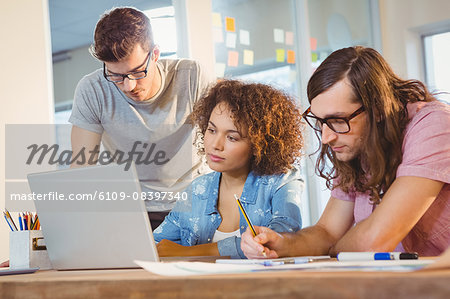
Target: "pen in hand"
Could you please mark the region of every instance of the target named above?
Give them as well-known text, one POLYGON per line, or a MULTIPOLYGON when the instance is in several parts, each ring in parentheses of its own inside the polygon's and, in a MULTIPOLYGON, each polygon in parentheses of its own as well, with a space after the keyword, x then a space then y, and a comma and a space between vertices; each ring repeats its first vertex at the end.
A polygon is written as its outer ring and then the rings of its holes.
MULTIPOLYGON (((243 215, 252 233, 253 237, 254 237, 257 235, 255 230, 244 208, 237 195, 235 193, 234 196, 243 215)), ((265 252, 266 251, 262 251, 262 255, 265 257, 267 257, 267 256, 265 252)))

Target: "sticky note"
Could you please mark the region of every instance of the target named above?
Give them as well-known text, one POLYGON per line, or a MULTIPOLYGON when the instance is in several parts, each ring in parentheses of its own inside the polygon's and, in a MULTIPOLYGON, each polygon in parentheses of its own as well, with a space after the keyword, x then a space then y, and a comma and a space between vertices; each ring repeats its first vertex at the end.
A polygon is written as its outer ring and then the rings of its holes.
POLYGON ((294 70, 290 70, 289 75, 289 82, 295 82, 296 80, 297 72, 294 70))
POLYGON ((235 32, 235 19, 231 17, 226 17, 225 20, 226 27, 226 31, 233 32, 235 32))
POLYGON ((318 58, 318 54, 316 52, 312 52, 314 53, 311 53, 312 62, 317 62, 318 58))
POLYGON ((212 13, 212 25, 213 27, 222 28, 221 15, 220 13, 212 13))
POLYGON ((225 69, 226 67, 225 63, 216 63, 215 66, 215 74, 217 78, 223 78, 225 73, 225 69))
POLYGON ((310 46, 312 51, 315 51, 317 48, 317 39, 312 37, 310 39, 310 46))
POLYGON ((276 49, 276 61, 279 62, 284 62, 285 60, 285 50, 283 49, 276 49))
POLYGON ((228 54, 228 66, 234 67, 238 66, 238 62, 239 54, 237 51, 229 51, 228 54))
POLYGON ((213 41, 216 43, 223 43, 224 41, 223 33, 222 28, 213 27, 213 41))
POLYGON ((284 43, 284 31, 281 29, 279 29, 275 28, 274 31, 274 42, 277 43, 284 43))
POLYGON ((226 34, 226 46, 229 48, 236 48, 236 43, 237 37, 236 33, 232 33, 228 32, 226 34))
POLYGON ((250 45, 250 42, 249 31, 245 30, 240 30, 239 33, 240 43, 243 45, 250 45))
POLYGON ((293 41, 294 37, 293 32, 289 31, 286 31, 285 34, 285 41, 286 45, 293 45, 293 41))
POLYGON ((254 63, 254 52, 251 50, 244 50, 243 53, 243 64, 248 65, 253 65, 254 63))
POLYGON ((291 64, 295 64, 295 51, 291 50, 287 50, 287 63, 291 64))

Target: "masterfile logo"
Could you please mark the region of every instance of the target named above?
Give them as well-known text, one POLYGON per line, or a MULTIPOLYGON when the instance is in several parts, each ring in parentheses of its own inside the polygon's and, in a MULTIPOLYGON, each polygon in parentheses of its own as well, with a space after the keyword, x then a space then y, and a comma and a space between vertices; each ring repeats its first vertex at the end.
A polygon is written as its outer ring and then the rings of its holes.
MULTIPOLYGON (((61 125, 45 124, 6 124, 5 129, 5 199, 11 199, 6 201, 7 208, 12 211, 34 211, 33 200, 28 200, 30 192, 27 178, 28 174, 67 169, 72 165, 100 165, 119 164, 124 171, 131 171, 134 163, 142 192, 125 196, 119 192, 115 194, 102 189, 97 198, 106 200, 123 199, 127 197, 149 201, 172 201, 186 198, 182 191, 192 179, 192 167, 200 162, 193 145, 192 125, 177 126, 173 125, 160 125, 155 132, 155 136, 149 136, 149 132, 141 132, 137 129, 128 135, 118 137, 109 135, 106 129, 102 135, 101 144, 88 148, 84 145, 72 151, 71 138, 72 125, 68 124, 61 125), (173 138, 165 138, 172 133, 176 136, 173 138)), ((65 200, 73 200, 69 197, 65 200)))
POLYGON ((30 166, 33 162, 39 165, 46 163, 50 165, 69 165, 73 164, 82 165, 88 164, 90 165, 94 164, 107 165, 112 163, 125 164, 125 170, 129 170, 133 161, 138 165, 151 165, 149 164, 161 165, 166 164, 170 160, 167 156, 166 152, 162 150, 157 150, 155 143, 150 144, 136 141, 130 151, 126 152, 120 150, 116 150, 112 152, 107 150, 100 151, 100 146, 95 146, 94 150, 89 150, 83 147, 77 153, 70 150, 60 150, 59 144, 54 144, 50 146, 47 144, 32 144, 27 147, 30 151, 26 164, 30 166))

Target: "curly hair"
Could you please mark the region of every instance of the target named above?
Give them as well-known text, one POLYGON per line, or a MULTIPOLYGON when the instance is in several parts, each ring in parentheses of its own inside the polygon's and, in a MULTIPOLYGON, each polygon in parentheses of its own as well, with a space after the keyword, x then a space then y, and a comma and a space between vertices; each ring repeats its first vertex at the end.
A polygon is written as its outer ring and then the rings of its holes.
POLYGON ((252 146, 251 170, 258 175, 267 175, 285 173, 301 157, 303 145, 301 114, 292 97, 270 86, 256 83, 246 83, 236 80, 224 80, 217 83, 197 102, 191 115, 192 121, 198 128, 195 144, 200 154, 204 154, 204 137, 212 111, 220 103, 227 104, 232 114, 233 121, 238 130, 242 128, 248 128, 248 137, 252 146))
POLYGON ((150 20, 143 12, 132 7, 118 7, 105 12, 96 25, 94 36, 94 43, 90 48, 90 53, 96 58, 104 62, 116 62, 127 57, 132 52, 136 45, 140 45, 144 51, 149 52, 154 46, 152 30, 150 20))
POLYGON ((403 80, 396 75, 381 55, 374 49, 357 46, 337 50, 327 57, 310 78, 307 89, 308 98, 309 102, 338 82, 346 78, 351 84, 355 97, 355 102, 361 103, 367 113, 367 132, 364 136, 363 147, 359 157, 351 161, 345 162, 338 160, 329 145, 325 144, 321 145, 319 157, 316 164, 316 170, 319 175, 327 180, 326 186, 330 189, 338 187, 347 193, 352 189, 361 192, 369 191, 372 203, 376 204, 380 202, 382 195, 388 189, 395 179, 396 171, 402 160, 402 144, 404 136, 404 131, 409 121, 406 104, 421 101, 431 101, 436 100, 421 81, 413 80, 403 80), (332 181, 338 177, 337 185, 332 186, 332 181))

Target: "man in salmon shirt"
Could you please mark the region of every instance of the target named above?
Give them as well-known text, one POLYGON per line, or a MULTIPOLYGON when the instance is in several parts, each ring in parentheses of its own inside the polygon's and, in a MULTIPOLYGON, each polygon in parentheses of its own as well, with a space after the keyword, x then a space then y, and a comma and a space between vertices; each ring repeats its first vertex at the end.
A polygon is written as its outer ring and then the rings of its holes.
POLYGON ((321 142, 320 154, 316 166, 317 173, 326 180, 332 196, 317 224, 294 233, 279 234, 265 227, 255 227, 258 235, 254 238, 248 230, 242 235, 241 247, 247 258, 290 256, 335 254, 345 251, 415 251, 421 256, 435 256, 446 250, 450 242, 450 106, 437 100, 420 81, 400 79, 376 50, 357 46, 337 50, 322 63, 309 80, 307 92, 310 106, 302 116, 315 131, 321 142))

